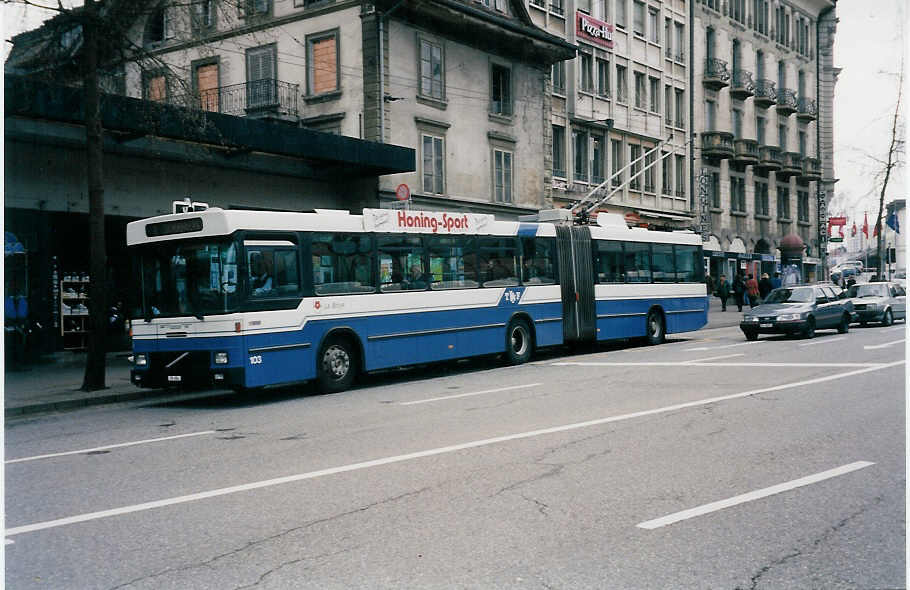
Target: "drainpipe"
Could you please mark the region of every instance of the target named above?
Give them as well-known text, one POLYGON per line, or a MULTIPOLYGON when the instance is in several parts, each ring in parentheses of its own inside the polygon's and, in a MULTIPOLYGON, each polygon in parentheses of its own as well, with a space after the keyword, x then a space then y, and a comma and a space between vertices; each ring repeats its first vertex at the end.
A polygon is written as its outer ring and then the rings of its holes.
MULTIPOLYGON (((817 210, 816 229, 819 245, 822 243, 821 228, 818 212, 818 205, 823 199, 824 166, 822 156, 821 133, 821 111, 820 107, 816 121, 816 150, 823 177, 817 181, 816 195, 817 199, 817 210)), ((821 106, 821 28, 822 22, 827 15, 835 9, 837 0, 834 0, 834 5, 824 8, 819 14, 816 27, 816 98, 817 104, 821 106)), ((819 257, 821 261, 821 278, 827 278, 828 273, 827 262, 827 243, 824 248, 819 247, 819 257)), ((833 110, 833 95, 831 108, 833 110)))
POLYGON ((695 189, 695 165, 696 135, 694 131, 694 91, 695 87, 694 76, 695 61, 694 56, 694 6, 695 2, 690 0, 688 3, 689 19, 689 53, 690 57, 689 74, 689 131, 691 143, 690 149, 689 168, 690 194, 690 208, 694 211, 696 202, 694 193, 695 189))

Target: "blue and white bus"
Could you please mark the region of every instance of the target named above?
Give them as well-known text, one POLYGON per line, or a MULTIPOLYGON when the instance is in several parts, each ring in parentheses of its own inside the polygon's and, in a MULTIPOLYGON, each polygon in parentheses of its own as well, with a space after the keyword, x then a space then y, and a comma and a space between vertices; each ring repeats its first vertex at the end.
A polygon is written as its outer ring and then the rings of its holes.
POLYGON ((662 232, 628 228, 619 215, 600 213, 596 224, 496 221, 490 214, 370 209, 358 215, 328 210, 304 213, 210 209, 148 218, 127 225, 127 241, 138 267, 138 310, 132 319, 133 358, 132 383, 151 388, 195 381, 242 389, 316 380, 323 391, 343 391, 362 372, 481 355, 502 354, 509 363, 525 363, 536 348, 580 342, 641 337, 656 345, 668 334, 697 330, 707 324, 707 302, 700 236, 690 232, 662 232))

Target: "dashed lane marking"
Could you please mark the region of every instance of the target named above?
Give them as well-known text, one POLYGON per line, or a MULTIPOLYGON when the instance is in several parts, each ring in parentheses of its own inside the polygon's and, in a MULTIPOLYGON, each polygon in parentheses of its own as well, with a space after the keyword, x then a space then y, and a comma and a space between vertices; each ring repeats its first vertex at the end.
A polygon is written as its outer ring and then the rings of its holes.
POLYGON ((10 464, 63 456, 89 453, 99 451, 138 445, 165 441, 216 433, 212 430, 197 432, 151 439, 128 442, 92 448, 33 456, 9 460, 4 461, 6 464, 10 464))
POLYGON ((828 338, 820 339, 810 342, 799 344, 800 348, 801 347, 811 346, 821 344, 827 344, 838 341, 845 340, 847 336, 839 336, 841 337, 828 338))
POLYGON ((876 345, 865 345, 864 348, 866 350, 880 349, 892 346, 893 345, 905 342, 905 339, 900 339, 894 341, 876 345))
POLYGON ((400 405, 412 405, 432 402, 452 399, 505 391, 519 389, 534 387, 541 385, 541 383, 532 383, 530 384, 518 385, 486 390, 475 392, 456 394, 448 396, 443 396, 425 399, 406 402, 401 402, 400 405))

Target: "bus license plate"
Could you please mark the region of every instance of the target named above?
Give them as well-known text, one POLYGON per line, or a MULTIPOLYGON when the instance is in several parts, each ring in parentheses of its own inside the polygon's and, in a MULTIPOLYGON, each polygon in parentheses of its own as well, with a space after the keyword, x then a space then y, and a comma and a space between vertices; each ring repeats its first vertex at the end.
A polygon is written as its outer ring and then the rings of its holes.
POLYGON ((168 379, 169 382, 181 382, 183 378, 179 375, 168 375, 167 379, 168 379))
POLYGON ((760 328, 769 328, 773 327, 773 324, 771 323, 760 323, 760 328))

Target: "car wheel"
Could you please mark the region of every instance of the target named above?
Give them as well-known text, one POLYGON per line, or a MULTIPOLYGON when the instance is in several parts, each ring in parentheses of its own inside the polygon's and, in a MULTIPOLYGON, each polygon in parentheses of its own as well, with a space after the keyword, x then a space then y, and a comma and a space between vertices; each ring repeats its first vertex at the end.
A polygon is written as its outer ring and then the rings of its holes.
POLYGON ((838 333, 843 334, 849 332, 849 318, 847 314, 843 314, 841 322, 838 328, 838 333))
POLYGON ((750 331, 744 331, 745 338, 749 341, 756 341, 758 338, 758 332, 753 330, 748 330, 750 331))
POLYGON ((802 337, 808 339, 814 338, 815 334, 816 325, 814 317, 810 316, 807 320, 805 327, 802 332, 802 337))
POLYGON ((884 313, 882 321, 882 326, 891 326, 893 323, 893 315, 891 310, 889 307, 884 313))
POLYGON ((860 326, 863 327, 867 327, 868 324, 867 321, 863 320, 860 321, 860 326))
POLYGON ((530 359, 532 351, 532 340, 527 322, 522 319, 516 319, 511 321, 506 332, 506 359, 509 364, 515 365, 524 363, 530 359))
POLYGON ((342 391, 350 387, 353 382, 358 370, 358 358, 356 350, 349 339, 343 338, 332 338, 325 343, 318 358, 317 377, 320 390, 326 393, 333 393, 342 391))
POLYGON ((662 314, 656 311, 650 311, 647 317, 646 332, 646 337, 648 344, 653 345, 662 344, 665 340, 665 329, 664 320, 662 314))

